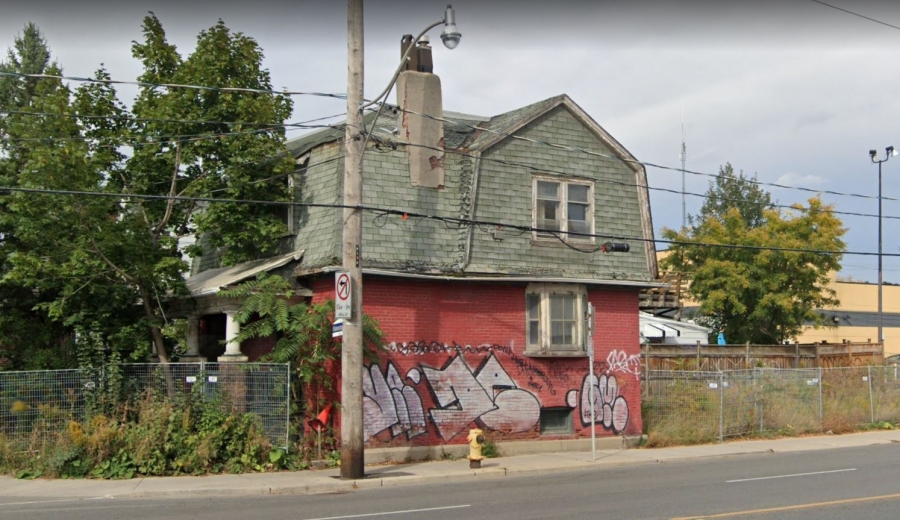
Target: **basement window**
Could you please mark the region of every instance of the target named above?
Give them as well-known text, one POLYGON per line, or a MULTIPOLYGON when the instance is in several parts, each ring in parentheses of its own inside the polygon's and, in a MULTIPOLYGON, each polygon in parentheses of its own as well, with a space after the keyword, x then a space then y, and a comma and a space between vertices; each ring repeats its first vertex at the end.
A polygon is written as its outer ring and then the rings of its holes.
POLYGON ((541 435, 560 435, 571 434, 574 432, 573 427, 573 417, 571 408, 557 407, 559 408, 542 408, 540 411, 540 431, 541 435))

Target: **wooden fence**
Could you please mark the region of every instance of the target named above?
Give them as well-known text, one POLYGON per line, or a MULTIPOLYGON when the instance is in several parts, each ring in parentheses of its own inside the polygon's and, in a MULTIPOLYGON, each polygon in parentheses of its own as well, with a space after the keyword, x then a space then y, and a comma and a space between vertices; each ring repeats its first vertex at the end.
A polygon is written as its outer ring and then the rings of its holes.
POLYGON ((646 344, 641 347, 642 368, 647 372, 657 370, 722 371, 751 369, 755 367, 780 368, 830 368, 875 365, 884 364, 883 344, 877 343, 843 343, 839 344, 744 345, 711 345, 707 346, 659 345, 646 344))

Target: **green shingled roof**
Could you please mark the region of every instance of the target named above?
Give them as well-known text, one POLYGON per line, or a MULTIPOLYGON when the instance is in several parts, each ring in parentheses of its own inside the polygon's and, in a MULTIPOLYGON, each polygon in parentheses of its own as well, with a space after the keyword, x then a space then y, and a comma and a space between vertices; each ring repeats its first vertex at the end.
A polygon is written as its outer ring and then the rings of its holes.
MULTIPOLYGON (((488 118, 458 114, 444 117, 457 123, 444 123, 444 144, 447 149, 458 149, 462 148, 475 149, 480 148, 497 137, 497 132, 509 133, 523 124, 535 118, 563 100, 566 95, 558 95, 521 108, 488 118), (477 126, 488 131, 475 130, 477 126)), ((345 134, 345 122, 341 121, 332 127, 312 132, 287 141, 286 147, 296 157, 321 144, 342 139, 345 134)), ((396 126, 396 117, 391 110, 385 110, 379 118, 377 132, 389 134, 396 126)), ((364 121, 369 127, 376 114, 370 111, 364 117, 364 121)))
POLYGON ((471 149, 480 149, 489 142, 495 140, 498 136, 497 132, 504 134, 510 133, 525 123, 544 113, 555 105, 560 103, 565 97, 565 95, 558 95, 521 108, 492 117, 489 123, 483 127, 488 131, 480 132, 468 146, 471 149))

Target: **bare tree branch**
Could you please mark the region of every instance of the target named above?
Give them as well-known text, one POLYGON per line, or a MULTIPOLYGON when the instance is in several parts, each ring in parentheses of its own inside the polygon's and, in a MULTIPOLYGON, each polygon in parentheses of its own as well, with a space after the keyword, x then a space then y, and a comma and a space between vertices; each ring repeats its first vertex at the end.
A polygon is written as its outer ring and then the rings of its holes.
POLYGON ((110 260, 102 251, 96 243, 93 237, 91 237, 90 240, 92 247, 101 259, 120 276, 127 281, 131 283, 138 284, 137 279, 132 276, 128 274, 122 269, 110 260))
MULTIPOLYGON (((171 217, 176 201, 174 198, 169 198, 166 204, 166 209, 164 215, 156 227, 152 234, 152 242, 154 246, 157 246, 159 238, 162 232, 168 224, 168 222, 171 217)), ((175 197, 176 193, 178 174, 181 163, 181 146, 177 143, 173 171, 172 179, 170 184, 169 197, 175 197)))

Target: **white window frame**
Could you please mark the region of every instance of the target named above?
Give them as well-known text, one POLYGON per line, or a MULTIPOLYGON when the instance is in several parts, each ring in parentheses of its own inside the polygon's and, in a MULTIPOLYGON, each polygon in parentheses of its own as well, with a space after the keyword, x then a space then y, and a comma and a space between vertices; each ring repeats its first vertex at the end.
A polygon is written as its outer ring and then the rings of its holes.
POLYGON ((565 284, 533 283, 526 288, 525 316, 525 354, 533 356, 586 356, 584 333, 584 315, 587 303, 587 292, 585 286, 577 284, 565 284), (551 344, 551 296, 560 294, 575 297, 575 331, 573 336, 574 344, 551 344), (538 343, 531 343, 530 325, 533 317, 529 313, 528 299, 533 294, 540 298, 538 317, 538 343))
MULTIPOLYGON (((538 221, 538 182, 548 182, 560 185, 559 213, 560 223, 560 230, 557 232, 562 239, 568 242, 595 243, 595 236, 569 236, 568 201, 568 185, 578 185, 588 187, 588 208, 587 212, 589 227, 588 234, 593 235, 595 231, 595 215, 594 182, 590 180, 565 177, 558 177, 543 175, 533 175, 532 190, 532 228, 540 228, 538 221)), ((557 237, 533 230, 531 239, 541 241, 556 241, 557 237)))

